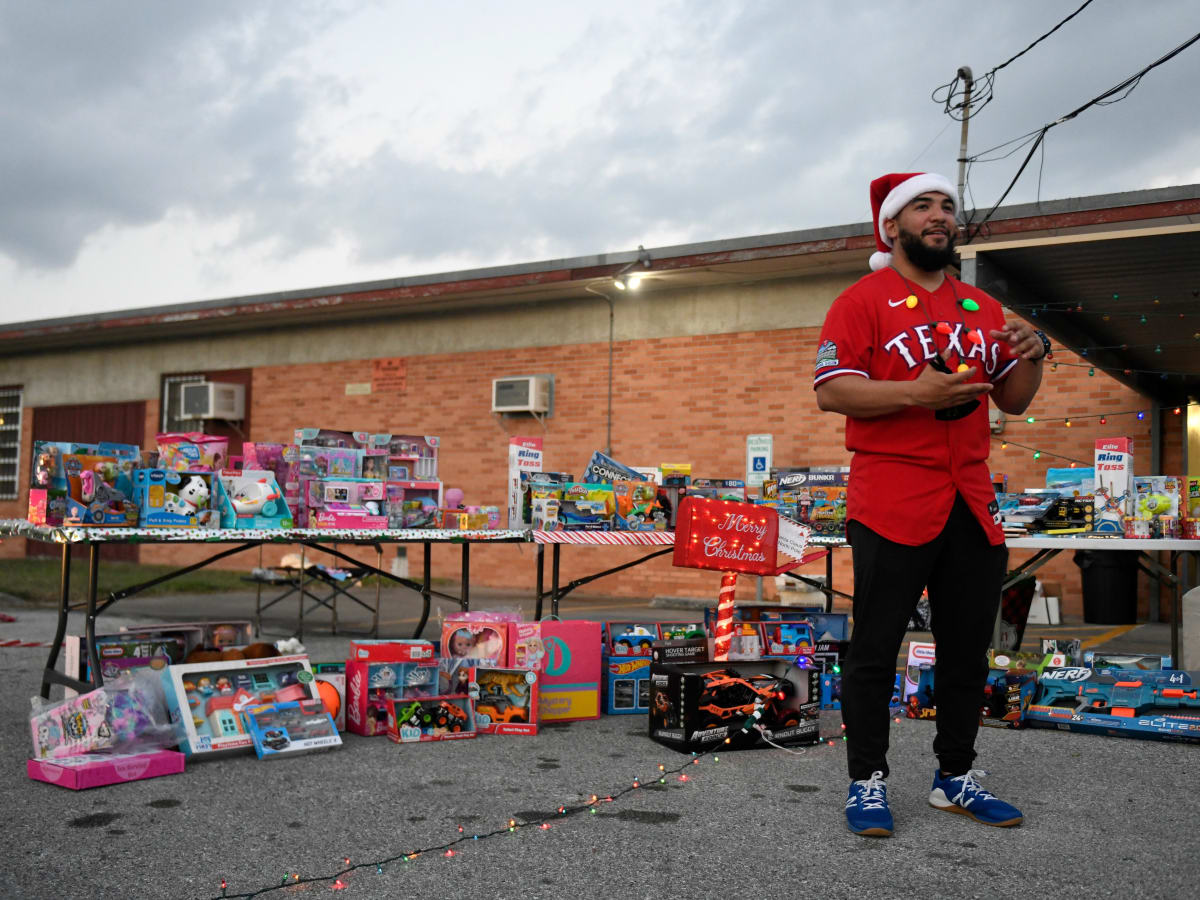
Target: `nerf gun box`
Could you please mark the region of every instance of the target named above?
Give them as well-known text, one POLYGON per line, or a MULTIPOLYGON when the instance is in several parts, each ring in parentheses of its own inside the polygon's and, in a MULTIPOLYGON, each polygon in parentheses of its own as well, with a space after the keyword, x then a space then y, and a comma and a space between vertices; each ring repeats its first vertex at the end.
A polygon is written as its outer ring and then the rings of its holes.
POLYGON ((1117 670, 1105 675, 1090 668, 1047 668, 1042 674, 1034 701, 1027 713, 1028 723, 1034 726, 1107 735, 1195 743, 1200 743, 1200 704, 1196 684, 1200 672, 1117 670))

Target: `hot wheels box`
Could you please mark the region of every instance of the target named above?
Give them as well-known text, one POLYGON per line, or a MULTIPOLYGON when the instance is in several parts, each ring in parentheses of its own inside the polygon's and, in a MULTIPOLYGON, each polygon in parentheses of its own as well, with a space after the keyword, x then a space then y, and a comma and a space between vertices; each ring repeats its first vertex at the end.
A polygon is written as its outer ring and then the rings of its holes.
POLYGON ((536 734, 538 729, 537 723, 538 701, 538 673, 530 670, 477 667, 471 689, 474 705, 476 728, 479 733, 510 734, 536 734))
POLYGON ((119 754, 93 754, 50 760, 27 760, 27 774, 31 778, 74 790, 79 790, 184 772, 185 754, 169 750, 155 750, 141 753, 119 754))
POLYGON ((680 752, 698 752, 731 739, 727 749, 742 749, 762 745, 765 734, 753 729, 743 733, 742 729, 759 703, 766 703, 760 723, 776 744, 815 744, 819 739, 820 674, 814 669, 800 669, 780 659, 738 663, 735 668, 725 663, 667 664, 652 662, 650 677, 649 737, 680 752))
POLYGON ((646 714, 649 710, 650 658, 639 656, 630 657, 605 655, 603 659, 602 700, 604 714, 646 714))
POLYGON ((389 738, 398 743, 474 738, 476 734, 473 701, 468 695, 453 695, 408 701, 404 700, 387 700, 386 732, 389 738))
POLYGON ((320 700, 300 700, 252 707, 243 714, 246 729, 252 740, 258 759, 264 759, 339 746, 342 742, 333 719, 320 700))
POLYGON ((179 742, 179 749, 189 755, 253 747, 252 740, 245 730, 241 713, 250 707, 293 700, 319 698, 307 656, 294 655, 269 658, 171 665, 161 673, 168 708, 179 742))

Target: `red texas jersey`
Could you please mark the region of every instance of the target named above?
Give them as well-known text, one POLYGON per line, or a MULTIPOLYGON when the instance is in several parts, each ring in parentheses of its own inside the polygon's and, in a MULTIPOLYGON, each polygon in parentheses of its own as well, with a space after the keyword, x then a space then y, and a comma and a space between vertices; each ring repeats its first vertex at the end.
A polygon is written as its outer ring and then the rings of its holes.
MULTIPOLYGON (((867 418, 846 417, 846 448, 854 453, 847 493, 847 515, 891 541, 908 545, 920 545, 936 538, 947 520, 957 492, 962 494, 994 546, 1004 542, 987 462, 990 436, 986 398, 975 411, 959 420, 937 420, 932 410, 914 406, 889 415, 867 418)), ((1007 343, 995 342, 988 333, 1006 324, 999 302, 981 291, 948 276, 933 294, 905 281, 894 269, 884 268, 862 278, 839 296, 825 318, 815 363, 814 388, 831 379, 846 376, 898 381, 915 379, 932 357, 949 347, 953 351, 948 361, 951 370, 964 363, 975 369, 971 382, 1002 380, 1018 361, 1007 343), (959 301, 973 300, 977 310, 966 309, 959 301)))

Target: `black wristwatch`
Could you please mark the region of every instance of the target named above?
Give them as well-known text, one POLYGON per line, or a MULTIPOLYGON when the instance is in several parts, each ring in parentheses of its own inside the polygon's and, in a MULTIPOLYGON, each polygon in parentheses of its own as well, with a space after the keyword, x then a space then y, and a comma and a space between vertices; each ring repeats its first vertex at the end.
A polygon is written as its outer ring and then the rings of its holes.
POLYGON ((1030 361, 1039 361, 1043 360, 1049 356, 1051 351, 1051 343, 1048 337, 1040 330, 1034 330, 1034 334, 1041 340, 1043 348, 1043 353, 1041 357, 1031 359, 1030 361))

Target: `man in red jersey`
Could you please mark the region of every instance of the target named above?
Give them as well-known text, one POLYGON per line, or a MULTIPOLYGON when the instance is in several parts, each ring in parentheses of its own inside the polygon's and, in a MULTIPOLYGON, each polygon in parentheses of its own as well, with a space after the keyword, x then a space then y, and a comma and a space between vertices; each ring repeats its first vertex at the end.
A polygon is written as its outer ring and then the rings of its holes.
POLYGON ((944 271, 953 261, 958 229, 954 187, 945 177, 931 173, 889 174, 872 181, 870 193, 878 251, 870 258, 873 271, 843 292, 832 305, 821 332, 813 382, 820 409, 846 415, 846 445, 853 455, 847 498, 847 535, 854 552, 853 640, 842 673, 842 699, 851 783, 846 808, 847 824, 856 834, 890 836, 894 826, 886 795, 889 708, 897 657, 910 615, 924 588, 928 590, 936 652, 937 733, 933 748, 938 760, 929 804, 996 826, 1020 825, 1022 813, 982 789, 972 763, 987 670, 986 655, 998 609, 1007 556, 988 466, 989 441, 988 398, 1007 414, 1022 414, 1039 388, 1048 340, 1024 322, 1006 323, 998 301, 944 271))

